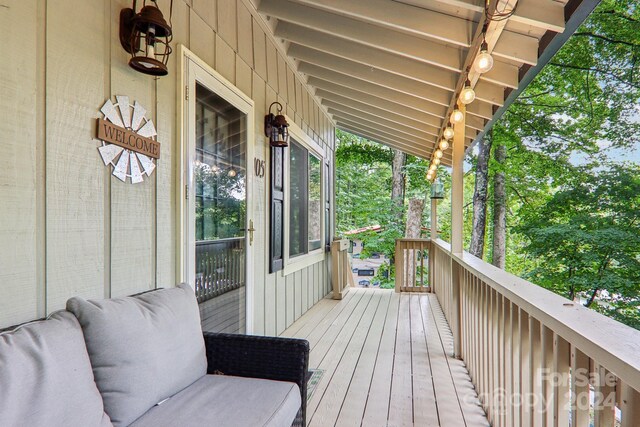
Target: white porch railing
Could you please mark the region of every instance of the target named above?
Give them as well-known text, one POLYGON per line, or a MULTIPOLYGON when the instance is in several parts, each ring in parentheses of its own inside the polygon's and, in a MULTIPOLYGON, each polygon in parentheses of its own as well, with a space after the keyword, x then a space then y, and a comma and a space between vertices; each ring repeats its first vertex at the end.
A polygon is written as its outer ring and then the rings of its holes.
POLYGON ((486 413, 493 426, 563 426, 586 427, 590 425, 590 408, 594 411, 594 426, 614 426, 616 414, 621 415, 623 427, 640 427, 640 332, 499 269, 469 254, 452 255, 446 242, 439 240, 430 243, 432 287, 437 295, 454 335, 455 351, 465 362, 486 413))
POLYGON ((333 299, 342 299, 349 290, 350 285, 353 285, 353 278, 348 255, 348 249, 351 242, 347 239, 336 239, 331 244, 332 270, 332 277, 333 299))
POLYGON ((427 292, 430 290, 427 270, 428 265, 424 261, 429 259, 428 254, 430 244, 430 240, 424 239, 416 239, 404 238, 396 240, 395 251, 395 288, 396 292, 427 292))

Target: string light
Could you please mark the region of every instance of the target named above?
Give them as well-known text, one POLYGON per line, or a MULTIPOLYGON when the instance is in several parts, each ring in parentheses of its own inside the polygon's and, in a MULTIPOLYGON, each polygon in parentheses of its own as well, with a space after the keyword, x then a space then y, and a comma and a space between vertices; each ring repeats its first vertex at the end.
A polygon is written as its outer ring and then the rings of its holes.
POLYGON ((479 73, 486 73, 492 69, 494 61, 492 55, 488 51, 488 46, 485 40, 481 45, 480 53, 476 57, 474 63, 474 69, 479 73))
POLYGON ((451 115, 451 122, 455 123, 459 123, 464 119, 464 115, 461 110, 459 110, 456 106, 453 111, 451 115))
POLYGON ((454 135, 454 129, 452 128, 450 122, 447 127, 444 129, 443 134, 444 138, 447 139, 452 139, 454 135))
POLYGON ((434 156, 439 159, 443 157, 443 154, 442 150, 438 149, 434 152, 434 156))
POLYGON ((430 166, 429 171, 435 171, 437 167, 433 162, 430 166))
POLYGON ((471 84, 469 79, 467 77, 464 87, 461 92, 460 95, 460 100, 463 104, 467 105, 474 101, 476 96, 474 91, 472 87, 471 89, 471 84))
POLYGON ((444 151, 445 150, 449 147, 449 144, 447 140, 443 138, 440 142, 439 145, 440 150, 444 151))
POLYGON ((433 162, 436 166, 440 164, 441 162, 440 158, 435 158, 433 161, 433 162))

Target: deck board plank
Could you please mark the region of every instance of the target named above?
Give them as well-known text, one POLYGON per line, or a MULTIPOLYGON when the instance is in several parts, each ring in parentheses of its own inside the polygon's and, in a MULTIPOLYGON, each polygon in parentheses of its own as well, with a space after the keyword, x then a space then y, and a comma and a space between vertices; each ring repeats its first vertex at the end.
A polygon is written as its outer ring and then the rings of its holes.
POLYGON ((410 313, 409 309, 411 296, 408 294, 401 294, 395 348, 395 352, 389 409, 389 425, 396 426, 413 426, 413 415, 412 364, 410 320, 410 313))
POLYGON ((396 332, 398 321, 400 295, 393 292, 391 298, 376 360, 362 423, 363 426, 385 426, 388 418, 390 394, 390 386, 392 379, 394 354, 395 350, 396 332))
POLYGON ((308 404, 307 417, 310 427, 340 426, 389 427, 403 426, 484 427, 489 426, 464 363, 452 357, 453 345, 452 335, 435 294, 401 294, 388 290, 354 288, 343 301, 325 299, 312 308, 286 330, 282 335, 308 339, 312 345, 310 367, 326 370, 308 404))
POLYGON ((359 359, 366 339, 369 332, 380 303, 381 297, 381 293, 373 293, 373 295, 349 340, 345 342, 344 351, 342 356, 324 393, 316 410, 314 417, 310 419, 309 427, 331 425, 335 424, 359 359))
MULTIPOLYGON (((382 340, 384 327, 387 319, 393 293, 385 292, 381 293, 382 297, 374 318, 352 378, 347 393, 341 406, 336 425, 347 427, 360 425, 362 421, 369 394, 369 390, 382 340)), ((386 412, 384 417, 386 423, 386 412)))

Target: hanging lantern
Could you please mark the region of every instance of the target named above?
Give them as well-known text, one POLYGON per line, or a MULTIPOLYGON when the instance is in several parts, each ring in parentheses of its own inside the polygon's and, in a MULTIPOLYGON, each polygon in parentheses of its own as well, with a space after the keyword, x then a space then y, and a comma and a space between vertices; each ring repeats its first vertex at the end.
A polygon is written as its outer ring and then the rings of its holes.
POLYGON ((444 197, 444 185, 439 179, 435 181, 434 181, 431 186, 431 199, 443 199, 444 197))
POLYGON ((283 106, 278 102, 273 102, 269 108, 269 114, 265 116, 265 134, 269 139, 270 145, 274 147, 287 147, 289 142, 288 124, 284 115, 278 114, 282 112, 283 106), (276 104, 278 115, 271 114, 271 108, 276 104))
POLYGON ((132 8, 122 9, 120 13, 120 41, 124 49, 132 55, 129 61, 130 67, 142 73, 155 76, 163 76, 168 74, 167 62, 172 51, 170 44, 172 37, 172 30, 171 25, 167 23, 155 0, 150 0, 149 4, 144 0, 142 9, 136 14, 136 0, 134 0, 132 8))

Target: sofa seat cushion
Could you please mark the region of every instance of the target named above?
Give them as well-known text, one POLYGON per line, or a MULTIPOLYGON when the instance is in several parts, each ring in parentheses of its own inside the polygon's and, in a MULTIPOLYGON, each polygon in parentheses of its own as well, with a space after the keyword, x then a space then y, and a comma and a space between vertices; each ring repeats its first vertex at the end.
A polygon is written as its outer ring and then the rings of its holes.
POLYGON ((131 427, 161 427, 165 426, 198 427, 208 426, 225 427, 278 427, 291 426, 301 405, 301 397, 299 388, 295 383, 231 376, 207 375, 166 401, 154 407, 133 423, 131 427))
POLYGON ((105 411, 115 426, 126 426, 141 416, 157 403, 179 392, 205 375, 207 364, 198 306, 194 292, 187 284, 174 288, 158 290, 135 296, 93 301, 86 301, 80 298, 72 298, 67 303, 67 309, 75 314, 82 327, 97 386, 103 398, 105 411))
POLYGON ((52 314, 48 320, 38 321, 22 325, 10 331, 0 333, 0 426, 60 426, 77 427, 112 426, 109 418, 104 412, 102 399, 95 383, 81 328, 75 317, 69 312, 62 311, 52 314))

